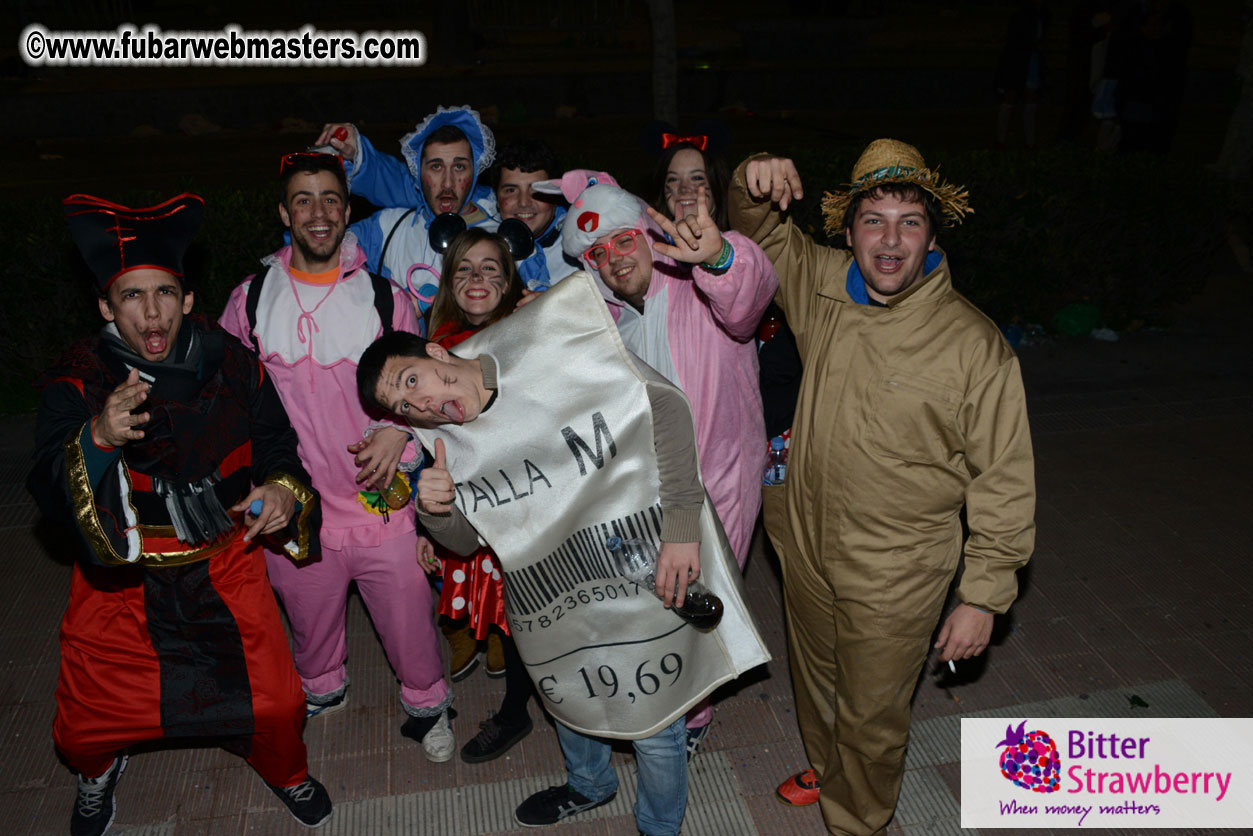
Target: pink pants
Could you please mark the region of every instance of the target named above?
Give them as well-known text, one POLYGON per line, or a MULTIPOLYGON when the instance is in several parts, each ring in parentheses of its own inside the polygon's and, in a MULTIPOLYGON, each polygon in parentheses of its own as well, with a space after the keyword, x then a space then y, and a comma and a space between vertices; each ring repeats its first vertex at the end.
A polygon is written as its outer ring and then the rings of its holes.
POLYGON ((284 604, 292 630, 296 668, 307 694, 316 697, 334 694, 346 685, 346 600, 350 582, 355 580, 391 665, 401 683, 401 699, 409 713, 427 714, 449 702, 450 690, 444 675, 429 583, 417 563, 414 532, 369 547, 347 546, 340 550, 324 548, 320 558, 298 563, 284 555, 266 551, 270 581, 284 604))

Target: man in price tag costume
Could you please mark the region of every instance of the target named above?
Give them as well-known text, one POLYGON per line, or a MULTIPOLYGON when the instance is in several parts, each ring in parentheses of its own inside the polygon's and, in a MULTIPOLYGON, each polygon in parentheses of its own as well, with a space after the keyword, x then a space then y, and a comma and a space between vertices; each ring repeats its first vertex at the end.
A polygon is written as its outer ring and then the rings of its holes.
POLYGON ((497 551, 505 573, 507 611, 521 657, 557 723, 570 783, 540 792, 519 806, 516 816, 523 825, 541 826, 611 801, 618 788, 604 736, 635 741, 639 778, 636 820, 642 834, 676 836, 686 807, 685 712, 714 688, 770 658, 744 602, 739 571, 699 479, 691 411, 681 391, 625 350, 609 312, 587 273, 575 273, 519 311, 461 344, 453 353, 400 332, 377 342, 363 356, 357 373, 361 397, 408 419, 437 460, 419 483, 420 516, 431 534, 457 552, 471 552, 481 537, 497 551), (658 594, 681 603, 689 579, 698 576, 724 603, 724 616, 715 631, 700 633, 663 607, 657 596, 618 577, 605 542, 613 534, 660 543, 658 594))
POLYGON ((1035 489, 1026 405, 1017 358, 995 325, 953 289, 947 256, 936 245, 937 228, 969 213, 965 191, 942 180, 911 145, 883 138, 870 144, 855 165, 849 190, 828 194, 822 203, 827 233, 844 233, 852 252, 815 243, 786 213, 791 201, 802 198, 801 180, 791 160, 761 155, 743 162, 733 177, 729 201, 732 224, 759 243, 779 271, 779 302, 795 335, 804 368, 792 437, 783 503, 769 505, 765 524, 782 562, 791 667, 801 733, 812 768, 783 782, 778 795, 791 804, 819 803, 830 834, 864 836, 884 833, 895 808, 904 770, 912 696, 952 579, 964 552, 964 571, 956 594, 961 602, 945 620, 935 645, 942 661, 972 657, 987 648, 995 613, 1004 613, 1017 595, 1016 573, 1033 549, 1035 489), (970 533, 963 542, 962 508, 970 533))
POLYGON ((308 772, 302 733, 304 701, 274 596, 267 581, 264 553, 253 536, 273 536, 297 561, 316 556, 320 504, 297 454, 297 440, 281 402, 258 360, 233 337, 190 314, 194 296, 184 285, 182 261, 203 214, 203 199, 187 193, 152 208, 134 209, 78 194, 63 202, 72 234, 96 280, 100 311, 107 323, 98 336, 79 343, 43 378, 44 392, 36 430, 36 455, 28 486, 45 515, 72 528, 79 547, 60 637, 61 660, 53 736, 58 751, 80 778, 70 832, 76 836, 106 833, 115 813, 114 788, 127 763, 127 746, 167 738, 208 738, 242 754, 301 823, 315 827, 332 814, 328 793, 308 772))

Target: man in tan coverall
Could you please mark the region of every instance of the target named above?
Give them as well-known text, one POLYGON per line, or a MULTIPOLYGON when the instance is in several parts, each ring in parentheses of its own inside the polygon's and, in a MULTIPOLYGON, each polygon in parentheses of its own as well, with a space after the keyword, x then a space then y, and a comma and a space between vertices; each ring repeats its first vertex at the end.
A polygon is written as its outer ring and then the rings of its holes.
POLYGON ((848 192, 828 193, 822 204, 828 232, 844 232, 851 252, 818 245, 784 214, 791 201, 804 196, 800 178, 792 161, 764 155, 748 159, 735 170, 729 201, 732 226, 761 245, 780 275, 779 301, 796 336, 804 368, 782 501, 767 502, 766 524, 782 563, 791 661, 801 734, 812 767, 779 787, 780 798, 793 805, 819 802, 830 834, 883 834, 894 811, 902 778, 912 694, 963 550, 961 512, 965 506, 969 529, 957 606, 944 622, 935 644, 942 660, 973 658, 988 646, 994 614, 1005 612, 1017 595, 1016 573, 1033 549, 1035 490, 1032 452, 1019 363, 996 326, 952 288, 947 258, 935 243, 937 227, 969 213, 965 191, 941 181, 911 145, 878 139, 858 159, 848 192))

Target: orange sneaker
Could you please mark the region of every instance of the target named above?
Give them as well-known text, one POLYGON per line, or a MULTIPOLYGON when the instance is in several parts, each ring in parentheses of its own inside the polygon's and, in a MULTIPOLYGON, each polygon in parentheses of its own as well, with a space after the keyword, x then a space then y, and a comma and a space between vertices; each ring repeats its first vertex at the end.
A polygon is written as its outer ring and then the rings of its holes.
POLYGON ((793 806, 806 806, 819 802, 820 783, 813 769, 810 768, 788 778, 776 790, 776 796, 783 803, 793 806))

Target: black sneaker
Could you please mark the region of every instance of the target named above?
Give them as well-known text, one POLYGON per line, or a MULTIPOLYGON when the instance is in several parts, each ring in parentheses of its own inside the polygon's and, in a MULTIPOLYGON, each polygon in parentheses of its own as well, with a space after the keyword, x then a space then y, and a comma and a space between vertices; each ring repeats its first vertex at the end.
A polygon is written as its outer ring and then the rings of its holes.
POLYGON ((686 756, 689 763, 697 753, 710 731, 712 722, 700 727, 686 729, 686 756))
POLYGON ((329 819, 332 813, 332 802, 326 789, 314 777, 308 776, 304 782, 290 787, 279 787, 266 784, 286 806, 294 818, 302 824, 309 827, 319 827, 329 819))
POLYGON ((479 763, 492 760, 502 755, 528 735, 533 729, 533 724, 528 715, 522 725, 506 725, 501 722, 498 715, 492 715, 480 724, 481 731, 461 748, 460 756, 463 761, 469 763, 479 763))
POLYGON ((101 836, 106 833, 113 821, 116 811, 116 803, 114 795, 115 786, 127 763, 128 757, 124 753, 113 760, 108 769, 101 775, 93 779, 88 779, 79 774, 77 797, 71 821, 71 836, 101 836))
POLYGON ((601 800, 590 800, 568 785, 554 786, 536 793, 525 800, 515 811, 515 820, 524 826, 535 827, 551 825, 561 821, 570 816, 608 804, 616 797, 616 791, 601 800))

